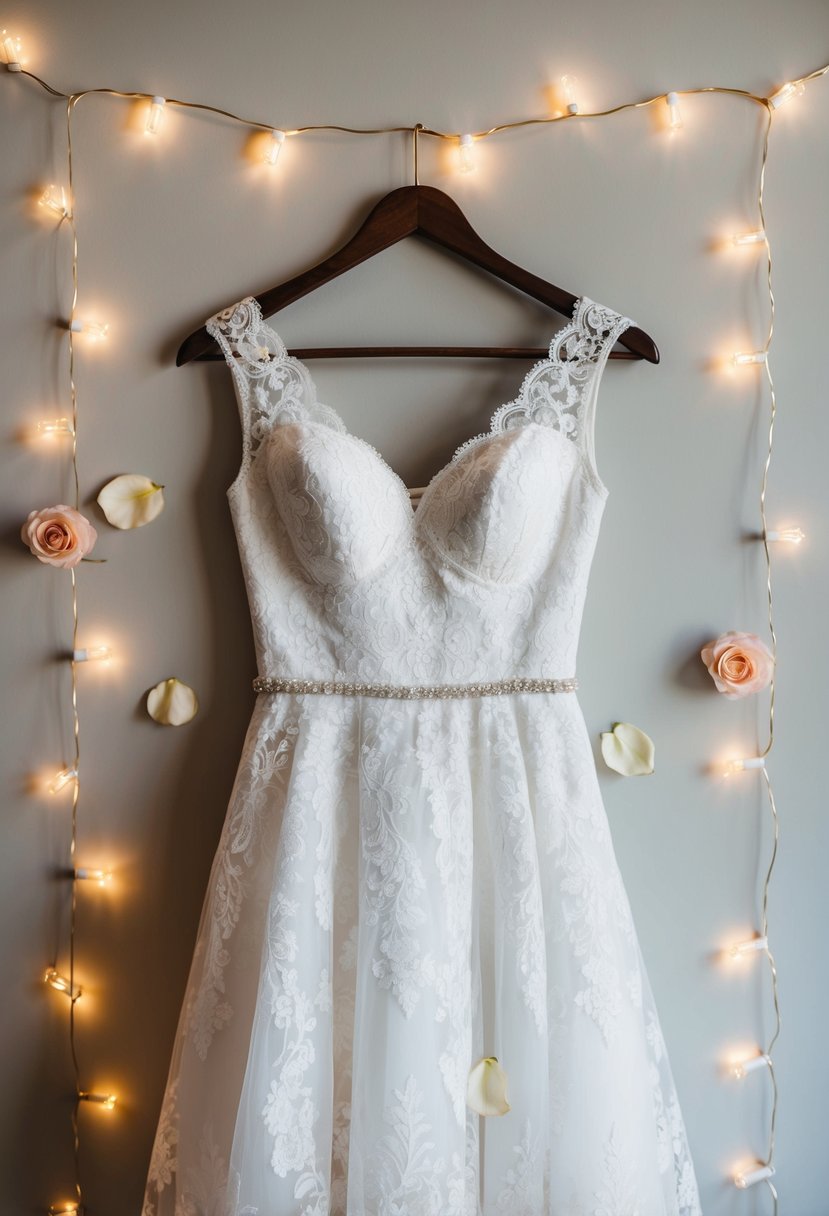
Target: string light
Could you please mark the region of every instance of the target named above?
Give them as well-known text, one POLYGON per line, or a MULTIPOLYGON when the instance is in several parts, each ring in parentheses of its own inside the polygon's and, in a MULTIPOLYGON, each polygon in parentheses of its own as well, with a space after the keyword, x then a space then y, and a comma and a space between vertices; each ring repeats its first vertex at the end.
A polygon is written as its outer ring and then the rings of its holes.
POLYGON ((286 138, 285 131, 278 129, 272 129, 269 134, 268 143, 263 158, 268 165, 273 167, 277 164, 281 150, 286 138))
POLYGON ((750 957, 755 954, 768 951, 768 938, 763 934, 734 944, 729 948, 728 955, 735 960, 739 960, 750 957))
POLYGON ((773 1165, 758 1162, 756 1166, 748 1169, 744 1168, 736 1171, 733 1177, 734 1185, 739 1189, 746 1189, 766 1179, 773 1177, 776 1171, 773 1165))
POLYGON ((72 784, 76 782, 78 777, 78 770, 75 768, 66 768, 57 772, 50 782, 47 787, 49 793, 55 795, 59 793, 72 784))
POLYGON ((21 44, 20 40, 4 30, 0 34, 7 70, 18 72, 22 71, 21 58, 21 44))
POLYGON ((797 96, 802 95, 805 90, 805 81, 788 82, 768 98, 769 105, 776 109, 781 105, 797 96))
POLYGON ((728 775, 751 769, 765 769, 765 757, 761 755, 752 757, 734 758, 729 760, 726 769, 726 775, 728 775))
POLYGON ((79 1100, 101 1105, 104 1109, 113 1110, 117 1102, 117 1096, 113 1094, 108 1094, 84 1091, 80 1091, 77 1096, 79 1100))
POLYGON ((70 436, 74 435, 74 429, 71 422, 68 418, 62 417, 61 418, 42 420, 37 423, 36 430, 37 435, 42 438, 48 440, 63 436, 70 436))
POLYGON ((107 339, 109 332, 109 325, 95 320, 85 320, 74 318, 69 323, 68 327, 71 333, 80 333, 87 337, 89 341, 94 342, 103 341, 107 339))
POLYGON ((91 647, 75 649, 72 652, 72 660, 75 662, 100 661, 107 662, 112 659, 112 653, 110 647, 106 645, 96 645, 91 647))
POLYGON ((459 136, 458 157, 459 170, 464 173, 469 173, 475 170, 474 147, 474 140, 472 134, 466 133, 459 136))
POLYGON ((732 234, 732 243, 736 246, 740 247, 749 246, 756 246, 764 244, 766 240, 766 235, 763 229, 758 229, 750 231, 737 233, 732 234))
POLYGON ((71 213, 67 194, 64 187, 53 184, 49 184, 37 202, 39 206, 63 219, 69 218, 71 213))
POLYGON ((82 994, 82 990, 78 987, 73 990, 73 986, 71 980, 60 974, 55 968, 51 967, 44 972, 44 982, 53 989, 64 994, 76 1001, 82 994))
POLYGON ((679 102, 678 94, 672 91, 667 94, 665 99, 669 112, 669 129, 674 132, 682 128, 683 122, 679 102))
POLYGON ((793 544, 800 544, 805 538, 805 533, 798 527, 779 530, 766 530, 764 534, 767 541, 776 542, 783 542, 793 544))
POLYGON ((748 352, 735 352, 732 356, 732 361, 735 366, 744 366, 758 364, 765 364, 767 361, 767 350, 759 350, 748 352))
POLYGON ((579 105, 576 96, 578 82, 575 76, 568 74, 561 76, 561 88, 565 103, 568 115, 575 115, 579 113, 579 105))
POLYGON ((87 880, 97 882, 99 886, 103 887, 110 884, 113 876, 110 870, 83 867, 81 868, 76 868, 71 872, 73 877, 78 880, 87 880))
POLYGON ((51 1205, 48 1209, 49 1216, 68 1216, 68 1214, 79 1214, 81 1211, 80 1205, 74 1201, 59 1202, 51 1205))
POLYGON ((153 96, 147 117, 145 127, 145 134, 154 135, 160 131, 163 121, 166 105, 166 98, 159 96, 153 96))
POLYGON ((733 1077, 737 1079, 743 1079, 750 1073, 767 1067, 771 1067, 772 1063, 770 1056, 766 1053, 759 1050, 756 1054, 733 1062, 730 1070, 733 1077))

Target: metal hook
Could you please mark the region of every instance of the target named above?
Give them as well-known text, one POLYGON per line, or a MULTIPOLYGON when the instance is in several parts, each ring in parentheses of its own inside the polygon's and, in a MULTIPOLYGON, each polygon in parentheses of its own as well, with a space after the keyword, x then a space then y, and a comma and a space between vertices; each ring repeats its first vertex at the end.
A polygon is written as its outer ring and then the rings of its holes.
POLYGON ((423 124, 418 123, 412 128, 413 140, 414 183, 415 185, 419 185, 418 166, 418 132, 424 129, 423 124))

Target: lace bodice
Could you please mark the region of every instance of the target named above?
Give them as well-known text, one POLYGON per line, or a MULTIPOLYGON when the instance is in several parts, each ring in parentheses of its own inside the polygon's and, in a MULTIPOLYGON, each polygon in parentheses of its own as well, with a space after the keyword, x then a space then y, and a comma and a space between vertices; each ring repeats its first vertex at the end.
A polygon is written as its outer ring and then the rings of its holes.
POLYGON ((404 482, 372 446, 350 433, 334 409, 319 402, 309 368, 288 354, 283 341, 263 320, 257 301, 249 297, 209 319, 207 329, 217 339, 233 371, 243 432, 243 458, 228 496, 245 576, 254 630, 259 675, 410 684, 573 676, 588 574, 608 491, 597 474, 594 447, 595 403, 601 375, 612 346, 632 321, 582 296, 571 321, 552 337, 548 356, 527 372, 516 398, 495 410, 488 431, 466 441, 432 478, 414 512, 404 482))

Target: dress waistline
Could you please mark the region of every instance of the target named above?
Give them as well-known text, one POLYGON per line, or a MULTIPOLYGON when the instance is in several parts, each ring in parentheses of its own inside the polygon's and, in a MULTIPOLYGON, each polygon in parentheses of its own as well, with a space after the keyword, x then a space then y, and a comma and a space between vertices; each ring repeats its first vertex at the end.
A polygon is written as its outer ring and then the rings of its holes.
POLYGON ((552 693, 576 691, 578 687, 577 677, 557 678, 533 678, 517 677, 501 680, 461 684, 441 684, 405 686, 382 683, 327 681, 280 677, 257 676, 253 681, 253 690, 258 693, 314 693, 412 700, 423 699, 450 699, 500 695, 512 693, 535 692, 552 693))

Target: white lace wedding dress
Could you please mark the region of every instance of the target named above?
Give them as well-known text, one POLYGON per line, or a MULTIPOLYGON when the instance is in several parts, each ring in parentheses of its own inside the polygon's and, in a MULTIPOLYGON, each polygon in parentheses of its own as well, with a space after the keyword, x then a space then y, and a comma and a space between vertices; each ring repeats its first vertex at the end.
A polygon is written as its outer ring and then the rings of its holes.
POLYGON ((614 851, 574 676, 584 596, 607 492, 595 469, 593 433, 596 392, 610 348, 631 321, 585 298, 509 403, 433 477, 415 513, 402 479, 317 396, 307 367, 293 359, 250 297, 207 323, 232 366, 245 440, 242 467, 228 494, 248 591, 260 676, 251 720, 206 894, 148 1175, 144 1216, 700 1216, 697 1186, 666 1049, 614 851), (466 1104, 468 1070, 483 1056, 496 1056, 508 1075, 509 1113, 482 1118, 466 1104))

